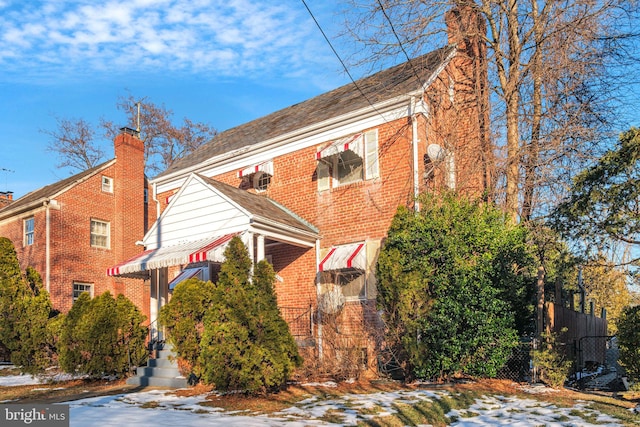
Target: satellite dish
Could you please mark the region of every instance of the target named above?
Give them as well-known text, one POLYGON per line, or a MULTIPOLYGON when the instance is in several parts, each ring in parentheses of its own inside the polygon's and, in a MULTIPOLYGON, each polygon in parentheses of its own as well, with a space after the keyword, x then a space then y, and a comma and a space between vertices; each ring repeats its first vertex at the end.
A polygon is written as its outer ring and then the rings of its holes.
POLYGON ((324 313, 329 314, 333 314, 337 313, 341 310, 344 305, 345 300, 342 291, 339 287, 334 285, 328 290, 324 293, 320 295, 318 307, 324 313))
POLYGON ((446 156, 446 151, 440 145, 436 144, 429 144, 427 148, 427 152, 428 156, 433 163, 435 163, 444 160, 446 156))

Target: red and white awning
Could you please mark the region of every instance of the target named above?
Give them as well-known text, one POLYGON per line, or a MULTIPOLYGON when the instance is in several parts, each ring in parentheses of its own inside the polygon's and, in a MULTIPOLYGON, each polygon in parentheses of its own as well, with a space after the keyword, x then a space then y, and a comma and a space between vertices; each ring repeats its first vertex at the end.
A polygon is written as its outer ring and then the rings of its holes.
POLYGON ((332 247, 327 255, 322 260, 319 264, 319 271, 325 271, 349 269, 366 270, 366 257, 365 242, 358 243, 336 246, 332 247))
POLYGON ((170 266, 181 265, 204 261, 220 262, 224 261, 223 253, 227 243, 238 233, 234 233, 185 243, 148 250, 107 270, 107 275, 112 276, 135 275, 141 272, 170 266))
POLYGON ((363 155, 363 133, 358 133, 353 135, 334 141, 328 146, 316 152, 316 160, 320 160, 324 158, 339 154, 345 151, 350 150, 362 157, 363 155))
POLYGON ((273 176, 273 161, 268 161, 266 162, 260 163, 246 168, 239 171, 237 175, 239 178, 253 174, 259 172, 263 172, 273 176))

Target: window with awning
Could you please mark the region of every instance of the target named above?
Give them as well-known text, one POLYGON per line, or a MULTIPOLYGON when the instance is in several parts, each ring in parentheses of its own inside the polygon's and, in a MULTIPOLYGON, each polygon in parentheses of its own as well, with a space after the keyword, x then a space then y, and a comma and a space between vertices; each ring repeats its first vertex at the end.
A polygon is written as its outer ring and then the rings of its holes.
POLYGON ((237 177, 246 179, 254 189, 261 191, 265 191, 271 182, 271 178, 274 174, 273 161, 267 161, 250 166, 239 171, 238 172, 237 177))
POLYGON ((316 152, 316 158, 319 162, 317 167, 318 185, 319 192, 331 188, 330 179, 334 182, 332 186, 336 186, 379 177, 378 154, 378 142, 377 129, 363 133, 357 133, 334 141, 316 152))

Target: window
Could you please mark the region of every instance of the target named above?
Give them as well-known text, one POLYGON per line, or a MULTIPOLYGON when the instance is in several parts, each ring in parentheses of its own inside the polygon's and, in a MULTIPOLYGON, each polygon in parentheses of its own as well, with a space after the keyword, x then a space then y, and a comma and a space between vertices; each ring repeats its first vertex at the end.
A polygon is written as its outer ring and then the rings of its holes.
POLYGON ((34 218, 32 217, 27 219, 23 221, 24 237, 23 242, 24 246, 26 246, 33 245, 34 241, 34 218))
POLYGON ((144 203, 147 204, 148 204, 148 188, 147 190, 145 187, 143 196, 144 200, 144 203))
POLYGON ((73 282, 73 302, 74 302, 79 298, 82 293, 87 292, 91 298, 92 296, 93 298, 93 284, 89 283, 79 282, 73 282))
POLYGON ((109 193, 113 193, 113 179, 109 177, 103 176, 102 177, 102 191, 105 192, 109 193))
POLYGON ((90 242, 92 247, 106 248, 110 248, 110 226, 109 222, 92 219, 90 227, 90 242))
POLYGON ((377 129, 362 134, 358 134, 336 141, 330 146, 317 153, 319 161, 317 169, 318 190, 323 191, 330 188, 331 179, 334 187, 379 177, 378 140, 377 129))
POLYGON ((358 274, 352 274, 336 273, 336 284, 341 286, 343 295, 347 301, 359 300, 368 298, 365 274, 360 273, 358 274))
POLYGON ((253 179, 253 188, 259 191, 265 191, 270 183, 271 179, 271 175, 265 172, 258 172, 254 174, 253 179))

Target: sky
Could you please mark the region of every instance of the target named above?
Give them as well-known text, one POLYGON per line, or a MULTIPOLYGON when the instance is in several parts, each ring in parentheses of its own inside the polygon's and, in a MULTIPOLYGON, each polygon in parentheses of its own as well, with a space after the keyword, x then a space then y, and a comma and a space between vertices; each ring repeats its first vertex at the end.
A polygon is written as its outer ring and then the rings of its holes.
MULTIPOLYGON (((193 121, 206 123, 221 131, 305 100, 349 82, 347 75, 301 0, 103 0, 0 0, 0 191, 12 191, 15 198, 69 176, 77 171, 56 168, 60 158, 46 149, 52 138, 43 131, 56 131, 56 119, 83 119, 95 125, 103 118, 132 127, 116 106, 119 98, 132 95, 166 107, 174 113, 174 122, 179 123, 186 117, 193 121)), ((333 0, 306 0, 309 7, 329 38, 333 40, 342 28, 338 2, 333 0)), ((111 141, 105 141, 109 159, 113 157, 111 141)))

